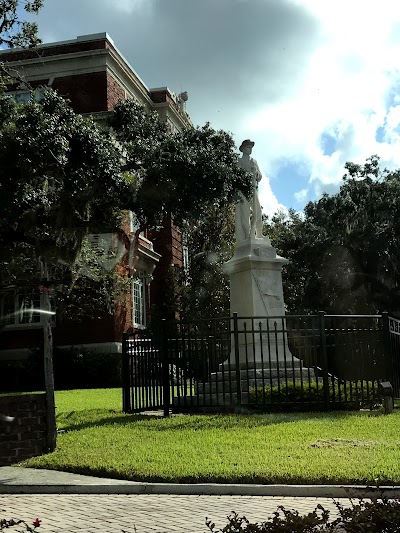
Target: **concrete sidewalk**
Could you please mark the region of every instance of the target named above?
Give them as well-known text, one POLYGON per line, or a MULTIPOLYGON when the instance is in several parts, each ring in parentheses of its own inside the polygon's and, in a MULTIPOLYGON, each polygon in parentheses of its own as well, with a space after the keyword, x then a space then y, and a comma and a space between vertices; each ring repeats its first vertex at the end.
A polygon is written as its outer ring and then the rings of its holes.
MULTIPOLYGON (((127 533, 210 533, 205 523, 208 516, 220 529, 227 524, 227 516, 233 511, 245 516, 252 522, 262 522, 268 519, 279 505, 295 509, 303 514, 313 511, 317 504, 321 504, 332 513, 331 518, 336 517, 336 509, 333 500, 320 498, 290 498, 251 496, 160 495, 143 494, 129 495, 85 494, 65 495, 67 494, 23 495, 0 495, 0 518, 12 518, 24 519, 31 524, 38 517, 42 522, 38 533, 119 533, 123 531, 127 533)), ((349 500, 340 500, 346 504, 349 500)))
MULTIPOLYGON (((349 496, 366 496, 372 493, 363 487, 349 487, 265 485, 222 485, 210 484, 192 485, 130 482, 79 475, 62 472, 14 467, 0 467, 0 519, 7 518, 23 519, 30 524, 38 517, 42 522, 39 532, 44 533, 142 533, 210 533, 205 523, 208 517, 221 528, 227 524, 227 516, 233 511, 245 516, 252 522, 266 521, 280 505, 304 514, 313 511, 319 503, 330 511, 332 517, 336 516, 335 499, 346 506, 350 504, 349 496)), ((398 488, 387 489, 386 493, 393 497, 400 492, 398 488)))
POLYGON ((95 477, 51 470, 5 466, 0 468, 0 494, 35 494, 151 494, 200 495, 230 496, 228 495, 250 496, 291 497, 356 498, 387 497, 400 498, 400 487, 377 487, 333 485, 267 485, 245 484, 222 484, 204 483, 198 484, 156 483, 138 482, 95 477))

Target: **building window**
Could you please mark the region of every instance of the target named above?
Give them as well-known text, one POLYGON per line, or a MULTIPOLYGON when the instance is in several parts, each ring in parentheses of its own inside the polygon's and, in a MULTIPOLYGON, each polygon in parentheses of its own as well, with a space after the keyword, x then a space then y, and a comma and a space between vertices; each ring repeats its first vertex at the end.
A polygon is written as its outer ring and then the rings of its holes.
POLYGON ((44 96, 44 92, 43 89, 37 89, 33 91, 27 90, 23 89, 25 90, 8 91, 6 94, 10 96, 18 103, 28 104, 33 98, 36 102, 42 100, 44 96))
POLYGON ((138 277, 133 280, 132 288, 133 302, 133 318, 134 326, 137 327, 144 328, 146 325, 146 285, 145 280, 142 274, 139 274, 138 277))
POLYGON ((183 259, 183 267, 186 275, 189 275, 189 250, 187 245, 183 245, 182 249, 183 259))
MULTIPOLYGON (((3 296, 1 300, 1 320, 4 326, 9 326, 28 327, 34 325, 43 325, 47 317, 49 312, 44 309, 44 295, 37 290, 23 290, 16 292, 11 292, 3 296)), ((51 321, 55 324, 55 308, 53 296, 50 296, 51 316, 51 321)))

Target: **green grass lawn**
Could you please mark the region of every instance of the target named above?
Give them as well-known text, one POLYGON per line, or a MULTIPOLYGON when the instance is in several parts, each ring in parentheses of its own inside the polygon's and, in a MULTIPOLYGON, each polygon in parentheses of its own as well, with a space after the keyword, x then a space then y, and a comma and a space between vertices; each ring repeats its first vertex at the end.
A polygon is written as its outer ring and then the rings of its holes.
POLYGON ((57 449, 54 453, 24 461, 23 466, 55 469, 87 474, 132 480, 169 482, 284 483, 294 484, 301 483, 389 483, 400 484, 400 411, 388 416, 372 416, 367 412, 305 413, 242 415, 177 415, 166 419, 154 416, 125 415, 121 411, 121 389, 116 389, 57 391, 56 396, 58 426, 60 430, 57 449))

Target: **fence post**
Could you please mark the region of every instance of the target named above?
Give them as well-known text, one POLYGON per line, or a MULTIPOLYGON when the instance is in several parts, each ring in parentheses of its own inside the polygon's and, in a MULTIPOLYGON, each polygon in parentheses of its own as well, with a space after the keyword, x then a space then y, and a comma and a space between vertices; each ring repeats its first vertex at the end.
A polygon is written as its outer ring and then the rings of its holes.
MULTIPOLYGON (((390 380, 393 384, 394 370, 394 360, 392 355, 390 333, 389 320, 389 316, 388 312, 382 312, 382 327, 383 331, 384 351, 384 355, 387 361, 385 368, 385 372, 391 372, 390 380)), ((387 380, 390 376, 386 376, 387 380)))
POLYGON ((241 372, 239 358, 239 344, 238 321, 238 314, 233 312, 234 339, 234 346, 235 362, 237 393, 237 398, 236 402, 237 406, 241 406, 242 401, 241 384, 241 372))
POLYGON ((163 403, 164 417, 169 417, 170 403, 170 377, 169 366, 168 347, 167 326, 166 319, 163 319, 161 323, 161 339, 160 348, 161 352, 162 372, 163 396, 163 403))
POLYGON ((127 413, 132 411, 131 398, 131 390, 130 369, 128 349, 128 334, 124 332, 122 338, 122 363, 121 367, 122 377, 122 398, 123 412, 127 413))
POLYGON ((319 325, 320 335, 321 357, 321 365, 323 376, 324 399, 325 409, 329 409, 329 387, 328 364, 327 350, 326 337, 326 330, 325 311, 319 311, 319 325))

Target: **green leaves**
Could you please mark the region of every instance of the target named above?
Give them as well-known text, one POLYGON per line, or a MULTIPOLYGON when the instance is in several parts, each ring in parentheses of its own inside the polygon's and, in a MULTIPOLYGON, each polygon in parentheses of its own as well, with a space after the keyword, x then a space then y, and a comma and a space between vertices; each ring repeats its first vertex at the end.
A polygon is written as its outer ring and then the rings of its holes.
POLYGON ((350 163, 345 164, 346 172, 343 183, 338 193, 332 196, 324 194, 321 199, 306 206, 303 219, 291 211, 288 217, 275 217, 268 228, 272 239, 282 255, 290 259, 290 263, 286 268, 285 275, 286 301, 290 312, 313 312, 319 309, 335 313, 374 313, 386 310, 396 315, 400 313, 400 288, 398 283, 400 264, 400 173, 380 169, 378 156, 371 156, 363 166, 350 163))
POLYGON ((208 124, 200 128, 189 128, 171 135, 155 113, 146 111, 135 100, 117 104, 110 123, 118 141, 126 154, 126 168, 138 174, 136 197, 125 207, 135 212, 142 227, 157 227, 167 214, 173 213, 175 221, 179 224, 184 220, 197 219, 205 214, 205 206, 211 202, 222 207, 228 205, 239 191, 247 196, 251 191, 251 177, 238 165, 232 138, 227 132, 213 130, 208 124))
POLYGON ((51 90, 45 90, 42 101, 16 105, 7 97, 0 98, 0 113, 3 117, 3 126, 0 130, 0 233, 1 255, 5 256, 17 242, 34 246, 37 252, 45 255, 50 264, 56 264, 59 259, 72 263, 80 249, 83 237, 89 232, 114 231, 120 222, 118 208, 132 187, 123 178, 120 172, 119 152, 109 135, 104 133, 93 121, 75 114, 64 100, 51 90))
POLYGON ((21 18, 21 12, 23 8, 29 14, 37 14, 43 6, 43 0, 0 0, 0 45, 5 45, 11 48, 16 47, 34 47, 41 43, 41 39, 37 36, 38 28, 36 23, 29 21, 23 21, 21 18))

